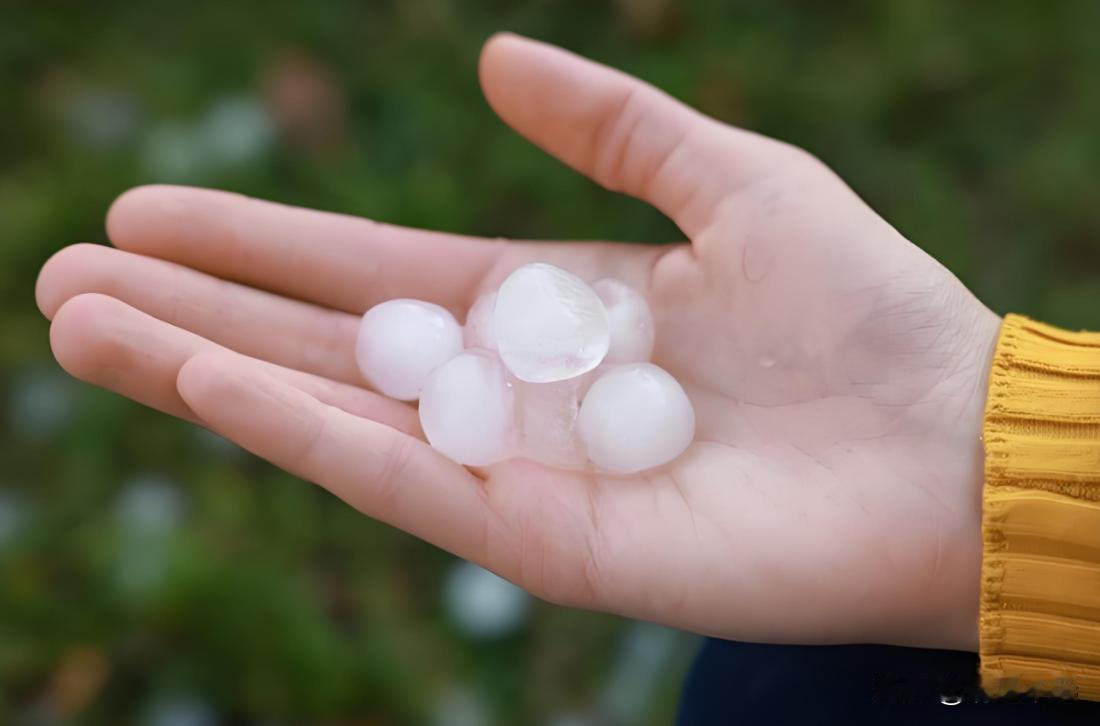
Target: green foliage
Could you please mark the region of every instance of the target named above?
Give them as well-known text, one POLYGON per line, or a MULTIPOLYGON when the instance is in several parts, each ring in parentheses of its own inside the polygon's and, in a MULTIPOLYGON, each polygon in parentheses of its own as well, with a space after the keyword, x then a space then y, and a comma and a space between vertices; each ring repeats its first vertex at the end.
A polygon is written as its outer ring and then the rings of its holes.
MULTIPOLYGON (((549 722, 557 714, 596 714, 626 626, 612 618, 539 606, 522 632, 487 644, 464 636, 445 616, 439 590, 451 558, 359 516, 328 496, 177 422, 110 395, 66 383, 49 358, 47 327, 32 303, 35 272, 53 251, 75 241, 104 241, 102 215, 113 198, 128 187, 157 180, 201 184, 408 225, 486 235, 667 241, 679 236, 672 224, 640 203, 606 193, 512 135, 482 102, 476 79, 477 48, 494 29, 532 34, 642 76, 714 116, 803 146, 824 159, 903 233, 946 264, 999 313, 1015 309, 1071 326, 1100 326, 1100 206, 1095 202, 1100 174, 1099 6, 1095 3, 811 2, 625 0, 502 2, 317 0, 309 3, 141 2, 56 3, 14 0, 0 9, 0 97, 5 98, 0 150, 0 295, 5 303, 0 351, 6 398, 0 457, 0 722, 29 718, 97 724, 137 721, 161 698, 194 694, 237 723, 407 723, 434 719, 439 697, 460 687, 476 693, 499 723, 549 722), (179 495, 164 523, 127 524, 125 497, 151 475, 179 495)), ((676 650, 647 707, 652 724, 669 722, 682 661, 676 650)))

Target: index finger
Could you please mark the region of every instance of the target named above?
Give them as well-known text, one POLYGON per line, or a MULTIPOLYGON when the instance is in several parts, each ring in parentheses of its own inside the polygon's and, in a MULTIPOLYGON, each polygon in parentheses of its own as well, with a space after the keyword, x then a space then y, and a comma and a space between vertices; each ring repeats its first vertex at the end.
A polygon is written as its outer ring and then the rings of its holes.
POLYGON ((171 260, 216 276, 347 312, 359 313, 382 300, 401 296, 428 300, 456 310, 468 306, 476 296, 479 285, 502 253, 505 242, 399 227, 341 214, 303 209, 217 190, 161 185, 134 188, 119 197, 108 212, 107 234, 116 247, 145 255, 171 260))
POLYGON ((215 276, 329 308, 359 314, 380 301, 402 297, 429 300, 462 315, 482 290, 499 284, 512 269, 531 261, 546 261, 566 268, 587 280, 611 275, 644 290, 655 260, 666 247, 604 242, 509 242, 394 226, 352 216, 294 207, 211 189, 158 185, 134 188, 119 197, 108 212, 107 229, 112 242, 121 249, 182 264, 215 276))

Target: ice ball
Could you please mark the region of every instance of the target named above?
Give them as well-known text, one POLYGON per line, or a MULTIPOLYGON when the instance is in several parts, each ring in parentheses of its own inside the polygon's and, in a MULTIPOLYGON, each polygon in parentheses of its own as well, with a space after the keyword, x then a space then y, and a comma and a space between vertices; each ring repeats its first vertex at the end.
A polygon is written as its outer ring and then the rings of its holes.
POLYGON ((581 404, 577 426, 591 462, 601 469, 614 473, 627 474, 658 466, 674 459, 686 449, 694 437, 695 419, 693 407, 683 389, 673 376, 652 363, 636 363, 611 367, 593 383, 581 404))
POLYGON ((652 355, 655 335, 653 317, 646 299, 640 292, 616 279, 606 278, 594 282, 592 287, 603 303, 608 315, 610 332, 610 346, 604 362, 610 364, 648 361, 652 355))
POLYGON ((473 349, 463 352, 445 363, 429 375, 421 391, 419 409, 420 423, 427 439, 433 447, 460 464, 474 466, 483 466, 502 461, 512 455, 516 434, 514 389, 508 382, 506 372, 498 357, 490 352, 473 349))
POLYGON ((475 347, 493 350, 497 348, 494 322, 497 293, 494 291, 480 295, 468 312, 464 330, 464 342, 467 347, 475 347))
POLYGON ((518 268, 502 283, 497 295, 494 318, 495 337, 500 356, 510 372, 520 380, 535 383, 547 383, 573 378, 597 367, 607 354, 610 342, 609 321, 603 304, 592 288, 575 275, 547 263, 531 263, 518 268))
POLYGON ((365 313, 360 325, 356 347, 357 363, 364 376, 380 393, 401 400, 416 400, 426 379, 431 372, 463 350, 463 330, 449 311, 435 304, 411 299, 394 299, 376 305, 365 313))
POLYGON ((538 383, 516 382, 519 435, 521 442, 521 456, 549 466, 571 469, 583 469, 586 464, 586 458, 577 430, 581 386, 586 376, 553 383, 538 383))

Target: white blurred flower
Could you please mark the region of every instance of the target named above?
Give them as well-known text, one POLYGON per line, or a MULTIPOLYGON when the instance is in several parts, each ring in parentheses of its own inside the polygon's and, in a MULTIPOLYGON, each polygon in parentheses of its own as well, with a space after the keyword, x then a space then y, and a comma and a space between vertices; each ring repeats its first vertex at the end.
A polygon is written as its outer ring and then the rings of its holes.
POLYGON ((0 549, 11 543, 24 531, 26 523, 29 517, 29 508, 24 500, 19 496, 8 491, 0 490, 0 549))
POLYGON ((219 720, 216 712, 210 704, 194 696, 175 696, 153 702, 146 710, 139 722, 142 726, 217 726, 219 720))
POLYGON ((115 512, 124 530, 136 535, 164 535, 176 529, 186 514, 187 504, 185 495, 168 477, 158 474, 146 474, 134 478, 128 482, 116 501, 115 512))
POLYGON ((147 173, 158 179, 168 181, 194 181, 212 173, 251 163, 267 153, 275 138, 274 124, 264 105, 255 97, 234 95, 216 100, 200 119, 192 123, 175 120, 164 121, 153 126, 144 140, 141 159, 147 173))
POLYGON ((114 563, 114 577, 120 589, 132 596, 140 596, 153 590, 162 582, 168 569, 171 546, 170 536, 179 526, 186 514, 187 501, 185 496, 173 482, 163 475, 147 474, 135 478, 125 486, 115 503, 115 512, 122 533, 114 563))
POLYGON ((485 726, 493 721, 487 704, 475 691, 463 688, 452 688, 443 692, 436 704, 433 726, 485 726))
POLYGON ((204 166, 201 143, 198 135, 191 125, 175 120, 169 120, 155 124, 144 138, 140 155, 141 163, 146 173, 159 181, 176 182, 194 181, 201 176, 204 166))
POLYGON ((231 460, 245 458, 247 452, 233 442, 209 430, 199 426, 194 426, 193 430, 195 439, 199 447, 206 452, 212 455, 231 460))
POLYGON ((672 675, 670 671, 681 668, 686 661, 688 653, 696 647, 696 637, 679 631, 649 623, 636 622, 630 625, 624 633, 600 700, 601 712, 610 717, 613 723, 636 723, 641 721, 651 705, 651 699, 658 684, 665 681, 672 675))
POLYGON ((470 562, 458 561, 447 576, 444 592, 444 600, 449 617, 464 634, 476 638, 496 638, 510 634, 522 627, 530 610, 531 598, 526 592, 495 574, 470 562))
POLYGON ((547 726, 598 726, 599 722, 595 718, 581 714, 575 713, 565 713, 552 717, 547 726))
POLYGON ((258 159, 268 151, 274 139, 274 125, 266 109, 257 99, 246 96, 231 96, 220 99, 213 104, 196 126, 197 141, 204 159, 209 166, 216 169, 243 165, 258 159))
POLYGON ((65 107, 63 113, 65 124, 73 140, 84 146, 100 149, 118 148, 132 137, 139 122, 139 111, 137 101, 132 95, 117 89, 87 88, 77 93, 65 107))
POLYGON ((29 370, 15 376, 11 385, 8 412, 11 429, 32 440, 45 439, 66 425, 72 417, 74 406, 74 386, 71 380, 55 369, 43 367, 29 370))
POLYGON ((167 543, 163 540, 143 541, 132 538, 125 540, 117 553, 113 569, 114 580, 119 590, 127 596, 140 600, 154 591, 163 582, 168 569, 169 553, 167 543))

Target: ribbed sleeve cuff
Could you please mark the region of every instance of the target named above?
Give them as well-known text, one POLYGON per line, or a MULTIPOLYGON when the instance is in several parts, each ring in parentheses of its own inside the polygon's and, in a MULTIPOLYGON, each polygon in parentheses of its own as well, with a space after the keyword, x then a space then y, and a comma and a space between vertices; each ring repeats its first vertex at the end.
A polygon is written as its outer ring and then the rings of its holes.
POLYGON ((991 370, 983 430, 985 453, 982 584, 980 611, 981 686, 991 697, 1026 691, 1100 701, 1100 334, 1071 332, 1009 314, 1003 323, 991 370))

